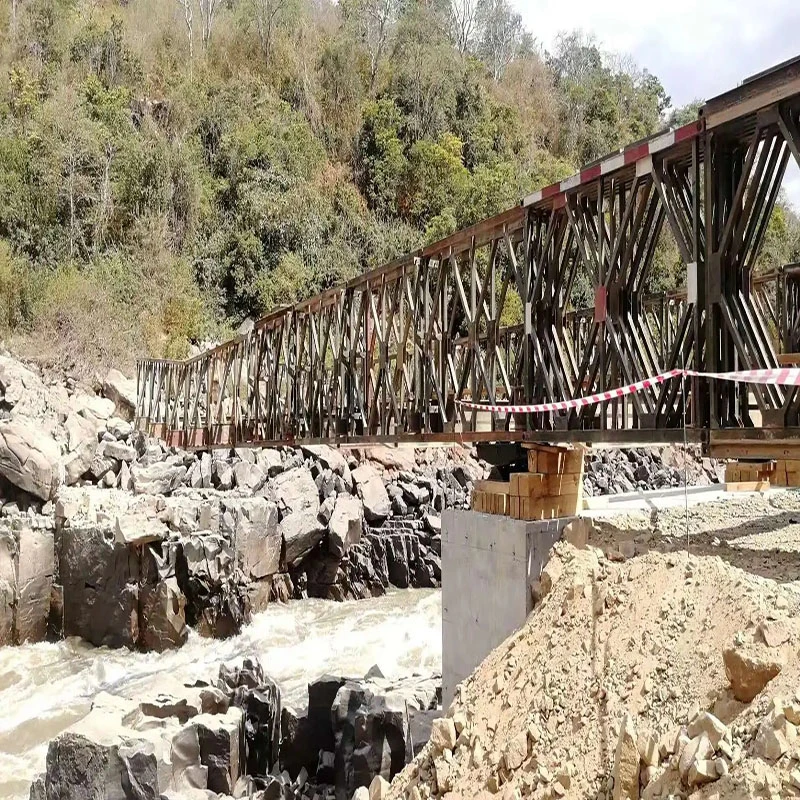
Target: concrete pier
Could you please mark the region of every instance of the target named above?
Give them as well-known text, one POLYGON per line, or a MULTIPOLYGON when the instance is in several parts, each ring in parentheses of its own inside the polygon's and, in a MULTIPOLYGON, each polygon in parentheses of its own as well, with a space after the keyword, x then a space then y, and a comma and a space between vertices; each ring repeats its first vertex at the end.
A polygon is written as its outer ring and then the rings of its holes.
POLYGON ((442 671, 444 708, 448 707, 453 698, 456 687, 496 647, 524 623, 533 606, 531 587, 539 578, 552 545, 561 537, 562 529, 575 518, 540 521, 527 521, 470 511, 445 510, 442 516, 442 634, 443 638, 442 671))

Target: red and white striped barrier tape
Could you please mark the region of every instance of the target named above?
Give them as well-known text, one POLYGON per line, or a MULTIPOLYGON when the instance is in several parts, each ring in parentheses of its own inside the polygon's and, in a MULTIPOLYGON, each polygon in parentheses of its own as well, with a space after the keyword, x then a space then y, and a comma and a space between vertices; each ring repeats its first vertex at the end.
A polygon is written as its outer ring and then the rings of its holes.
POLYGON ((686 376, 752 383, 796 386, 800 386, 800 368, 780 368, 729 372, 723 373, 707 373, 690 370, 674 369, 628 385, 588 396, 569 400, 535 404, 496 404, 468 401, 457 401, 460 405, 477 410, 513 413, 534 413, 574 409, 626 396, 650 388, 673 378, 686 376))

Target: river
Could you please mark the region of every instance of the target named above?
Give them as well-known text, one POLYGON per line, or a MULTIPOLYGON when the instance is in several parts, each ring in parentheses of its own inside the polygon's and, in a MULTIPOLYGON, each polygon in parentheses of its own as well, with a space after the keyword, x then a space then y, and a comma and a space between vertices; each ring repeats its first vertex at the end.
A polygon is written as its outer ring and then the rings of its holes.
POLYGON ((44 767, 48 741, 88 712, 93 697, 102 690, 136 696, 138 687, 150 687, 159 673, 171 673, 180 678, 204 675, 219 662, 233 660, 248 655, 258 655, 266 671, 281 684, 286 703, 304 705, 307 683, 325 672, 361 677, 376 662, 388 678, 417 672, 428 673, 441 670, 441 596, 438 590, 393 591, 378 599, 341 603, 313 600, 271 605, 237 636, 223 641, 204 639, 192 633, 183 649, 160 654, 94 648, 76 640, 0 648, 0 799, 19 800, 27 799, 30 782, 44 767))

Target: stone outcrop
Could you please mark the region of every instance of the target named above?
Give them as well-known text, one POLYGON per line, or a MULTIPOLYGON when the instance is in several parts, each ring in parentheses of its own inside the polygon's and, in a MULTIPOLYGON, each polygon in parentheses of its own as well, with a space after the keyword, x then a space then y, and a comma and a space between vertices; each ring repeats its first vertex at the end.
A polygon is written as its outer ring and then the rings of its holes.
POLYGON ((136 407, 136 382, 126 377, 118 370, 110 368, 103 381, 103 395, 114 403, 116 415, 127 420, 133 420, 136 407))
POLYGON ((388 493, 377 471, 370 464, 363 464, 351 473, 354 480, 363 504, 365 518, 372 524, 380 524, 388 517, 391 509, 388 493))
POLYGON ((368 796, 385 797, 389 778, 405 765, 410 752, 406 747, 405 712, 437 705, 437 677, 386 681, 375 668, 365 680, 325 677, 309 685, 309 712, 300 714, 282 706, 281 690, 256 659, 248 658, 237 664, 220 666, 216 678, 208 676, 189 687, 175 678, 160 682, 156 693, 138 702, 107 694, 98 695, 89 714, 50 742, 45 773, 35 780, 30 791, 31 800, 131 798, 243 796, 249 785, 260 800, 272 798, 349 798, 359 786, 368 791, 368 796))
POLYGON ((0 421, 0 474, 17 487, 43 500, 50 500, 55 496, 63 479, 63 468, 60 451, 55 441, 48 435, 23 418, 19 417, 13 420, 0 421))

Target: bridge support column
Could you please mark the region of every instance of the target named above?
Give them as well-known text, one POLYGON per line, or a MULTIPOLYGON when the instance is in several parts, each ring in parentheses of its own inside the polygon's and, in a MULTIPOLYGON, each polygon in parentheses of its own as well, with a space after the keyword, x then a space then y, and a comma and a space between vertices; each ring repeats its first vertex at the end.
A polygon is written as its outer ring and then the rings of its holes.
POLYGON ((443 702, 446 709, 452 700, 457 686, 496 647, 523 624, 533 607, 532 586, 539 579, 550 550, 573 517, 543 521, 527 521, 470 511, 446 510, 442 517, 442 658, 443 702))

